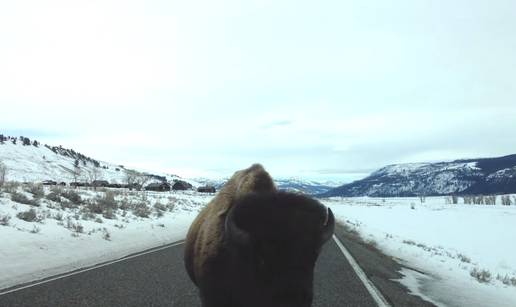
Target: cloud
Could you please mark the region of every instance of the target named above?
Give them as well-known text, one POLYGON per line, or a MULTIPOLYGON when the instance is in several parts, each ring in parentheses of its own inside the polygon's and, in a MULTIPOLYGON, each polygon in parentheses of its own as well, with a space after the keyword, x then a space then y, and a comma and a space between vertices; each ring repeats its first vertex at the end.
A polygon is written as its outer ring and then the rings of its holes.
POLYGON ((42 139, 42 138, 50 140, 65 137, 70 135, 63 131, 59 131, 39 129, 19 129, 1 128, 0 126, 0 133, 4 134, 4 136, 10 136, 17 137, 22 136, 31 138, 36 139, 42 139))
POLYGON ((510 140, 516 131, 512 124, 516 114, 514 103, 516 88, 510 81, 516 79, 516 40, 511 30, 516 24, 512 13, 516 8, 511 1, 490 4, 462 1, 404 2, 389 4, 379 1, 328 1, 316 6, 297 1, 217 2, 190 2, 98 1, 76 2, 54 0, 50 1, 7 2, 0 4, 0 104, 2 108, 2 130, 76 149, 99 159, 160 170, 183 170, 188 173, 216 172, 227 175, 254 162, 262 162, 275 173, 284 176, 299 174, 314 175, 359 174, 392 163, 508 154, 515 150, 510 140))
POLYGON ((278 121, 273 121, 265 124, 260 127, 264 129, 269 129, 274 128, 287 126, 293 124, 293 121, 289 120, 276 120, 278 121))

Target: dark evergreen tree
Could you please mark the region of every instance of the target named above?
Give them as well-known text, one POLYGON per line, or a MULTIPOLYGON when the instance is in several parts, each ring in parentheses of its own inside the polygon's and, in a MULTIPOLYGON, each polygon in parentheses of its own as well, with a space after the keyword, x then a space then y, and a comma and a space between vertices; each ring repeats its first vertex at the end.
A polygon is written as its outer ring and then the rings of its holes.
POLYGON ((20 137, 20 140, 22 140, 24 146, 30 146, 31 144, 31 142, 29 138, 24 137, 20 137))

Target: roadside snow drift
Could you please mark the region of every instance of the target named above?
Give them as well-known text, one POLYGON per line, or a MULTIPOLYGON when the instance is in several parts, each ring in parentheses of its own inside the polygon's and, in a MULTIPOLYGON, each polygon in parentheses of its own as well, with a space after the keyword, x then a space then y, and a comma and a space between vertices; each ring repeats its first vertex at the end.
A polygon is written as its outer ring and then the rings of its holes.
POLYGON ((423 294, 441 306, 516 306, 516 246, 514 242, 516 231, 516 206, 447 204, 448 200, 444 197, 427 198, 423 204, 418 198, 334 198, 324 199, 323 203, 331 207, 338 219, 355 228, 365 240, 371 242, 387 254, 398 259, 409 268, 413 268, 427 274, 419 274, 411 270, 405 270, 406 278, 402 281, 415 293, 423 294))

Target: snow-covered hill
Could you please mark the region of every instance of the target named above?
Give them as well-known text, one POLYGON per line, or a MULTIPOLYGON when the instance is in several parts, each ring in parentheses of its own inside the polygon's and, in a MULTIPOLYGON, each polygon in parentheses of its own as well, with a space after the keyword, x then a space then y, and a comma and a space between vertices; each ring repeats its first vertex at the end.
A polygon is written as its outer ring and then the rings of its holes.
MULTIPOLYGON (((122 184, 127 182, 128 173, 147 177, 147 183, 155 181, 165 181, 184 180, 178 176, 170 174, 158 173, 150 173, 139 170, 126 169, 124 166, 97 160, 86 156, 71 149, 67 149, 60 146, 54 146, 44 145, 34 141, 23 141, 25 140, 17 137, 15 142, 12 138, 7 138, 2 135, 2 142, 0 142, 0 162, 4 164, 7 170, 7 180, 11 181, 26 182, 39 182, 47 180, 69 183, 74 181, 85 182, 90 182, 94 180, 105 180, 111 183, 115 183, 122 184)), ((196 188, 199 184, 196 182, 186 180, 196 188)))
POLYGON ((339 187, 322 194, 322 196, 375 196, 380 197, 401 196, 436 195, 467 194, 499 194, 516 193, 516 154, 497 158, 458 160, 450 162, 428 163, 400 164, 387 166, 376 171, 366 178, 339 187))
MULTIPOLYGON (((290 191, 303 193, 312 195, 324 193, 340 185, 339 183, 331 182, 330 181, 322 182, 291 177, 292 178, 274 178, 275 183, 278 188, 282 190, 286 190, 290 191)), ((214 179, 196 178, 192 180, 206 185, 214 186, 218 190, 227 182, 228 178, 218 180, 214 179)))

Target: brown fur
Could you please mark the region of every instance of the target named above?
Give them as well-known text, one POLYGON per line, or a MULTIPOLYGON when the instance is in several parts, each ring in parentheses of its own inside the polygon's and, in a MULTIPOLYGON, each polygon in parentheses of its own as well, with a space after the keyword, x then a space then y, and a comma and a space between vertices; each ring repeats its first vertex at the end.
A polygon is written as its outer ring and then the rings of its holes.
POLYGON ((226 215, 237 199, 254 192, 275 192, 276 188, 270 175, 266 172, 262 166, 258 164, 254 164, 249 168, 242 170, 236 172, 215 197, 199 214, 193 222, 190 228, 186 239, 185 248, 185 265, 189 275, 193 282, 197 285, 202 278, 208 261, 216 257, 221 247, 224 233, 224 226, 226 215))

